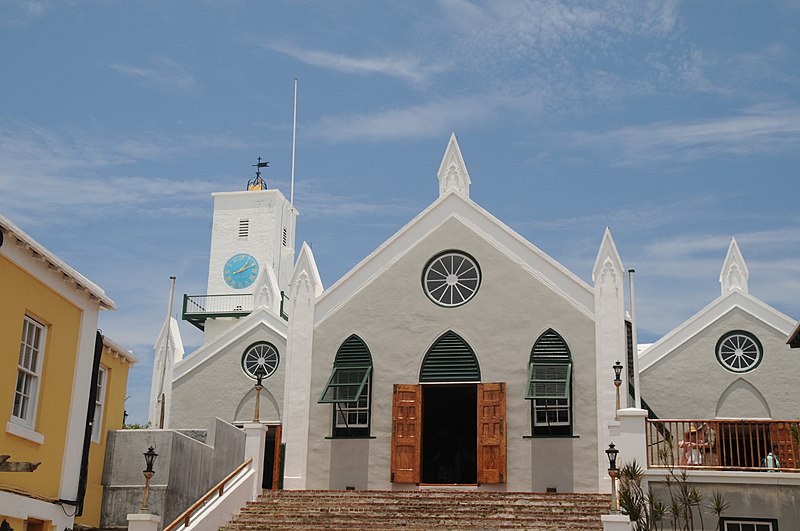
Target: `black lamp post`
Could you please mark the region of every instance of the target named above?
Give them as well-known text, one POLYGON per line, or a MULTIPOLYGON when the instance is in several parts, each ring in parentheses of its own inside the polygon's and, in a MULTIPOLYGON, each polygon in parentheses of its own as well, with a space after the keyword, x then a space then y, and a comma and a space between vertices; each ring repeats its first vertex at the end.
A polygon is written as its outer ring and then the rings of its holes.
POLYGON ((620 376, 623 369, 623 367, 619 360, 613 366, 615 374, 614 384, 616 388, 616 400, 615 419, 619 420, 618 416, 618 412, 620 408, 620 388, 622 381, 620 376))
POLYGON ((263 385, 262 382, 266 371, 265 370, 263 365, 260 362, 255 371, 256 378, 257 378, 255 386, 256 394, 256 399, 254 415, 253 422, 260 422, 260 393, 263 389, 263 385))
POLYGON ((608 473, 612 482, 612 491, 611 510, 612 514, 617 514, 619 510, 616 486, 616 480, 619 475, 619 470, 617 467, 617 457, 619 452, 615 447, 613 442, 609 444, 609 448, 605 451, 609 461, 608 473))
POLYGON ((158 455, 154 450, 154 446, 150 446, 147 452, 143 453, 146 463, 146 467, 143 472, 145 479, 145 483, 143 499, 141 506, 142 514, 148 510, 148 499, 150 482, 154 474, 153 465, 158 455))

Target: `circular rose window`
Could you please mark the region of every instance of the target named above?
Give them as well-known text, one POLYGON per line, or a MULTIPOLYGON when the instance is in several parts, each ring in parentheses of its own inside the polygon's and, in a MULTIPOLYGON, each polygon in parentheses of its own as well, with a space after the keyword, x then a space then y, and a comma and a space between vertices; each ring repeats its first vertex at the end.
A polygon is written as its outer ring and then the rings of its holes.
POLYGON ((454 307, 464 304, 474 296, 480 286, 481 276, 478 264, 471 256, 459 251, 447 251, 432 258, 425 267, 423 274, 423 288, 427 296, 435 303, 447 307, 454 307))
POLYGON ((277 368, 279 363, 279 356, 277 351, 274 346, 266 342, 260 342, 254 344, 247 348, 242 357, 242 367, 245 373, 252 379, 257 379, 259 371, 264 379, 273 374, 277 368))
POLYGON ((726 369, 733 372, 746 372, 751 370, 758 366, 762 358, 762 347, 758 339, 753 335, 747 332, 741 331, 735 331, 728 333, 721 337, 717 344, 716 351, 716 355, 719 362, 726 369))

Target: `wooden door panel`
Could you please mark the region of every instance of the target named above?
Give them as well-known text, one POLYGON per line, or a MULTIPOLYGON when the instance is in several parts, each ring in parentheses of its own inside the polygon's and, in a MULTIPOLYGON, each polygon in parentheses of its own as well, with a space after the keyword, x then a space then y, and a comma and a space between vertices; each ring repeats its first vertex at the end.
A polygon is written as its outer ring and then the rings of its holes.
POLYGON ((420 483, 421 463, 422 394, 420 385, 404 384, 395 384, 393 395, 391 458, 391 481, 399 483, 420 483))
POLYGON ((504 383, 487 383, 478 385, 477 415, 478 419, 478 483, 504 483, 506 476, 506 450, 505 415, 506 404, 504 383))
POLYGON ((800 464, 800 449, 794 440, 791 428, 790 423, 770 423, 770 437, 772 446, 777 448, 777 455, 781 468, 797 468, 800 464))
POLYGON ((272 483, 271 490, 279 490, 280 482, 281 461, 280 463, 281 452, 282 430, 282 425, 276 425, 276 435, 274 451, 273 470, 272 483))

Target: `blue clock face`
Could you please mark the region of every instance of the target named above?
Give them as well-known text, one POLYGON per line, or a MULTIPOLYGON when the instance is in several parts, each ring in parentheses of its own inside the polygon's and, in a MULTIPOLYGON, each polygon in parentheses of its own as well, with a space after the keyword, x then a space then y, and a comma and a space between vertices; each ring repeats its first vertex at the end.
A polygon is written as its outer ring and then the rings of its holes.
POLYGON ((258 275, 259 267, 255 258, 248 254, 236 254, 228 260, 224 267, 223 274, 225 282, 231 287, 235 289, 242 289, 250 286, 255 280, 258 275))

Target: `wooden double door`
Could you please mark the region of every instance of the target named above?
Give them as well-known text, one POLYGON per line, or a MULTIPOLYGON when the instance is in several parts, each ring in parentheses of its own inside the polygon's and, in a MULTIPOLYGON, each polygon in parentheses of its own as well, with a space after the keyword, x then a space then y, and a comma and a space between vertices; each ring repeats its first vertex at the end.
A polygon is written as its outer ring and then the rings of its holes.
POLYGON ((433 384, 395 384, 393 391, 391 456, 391 481, 396 483, 457 484, 502 483, 506 481, 506 404, 504 383, 462 383, 453 385, 433 384))

